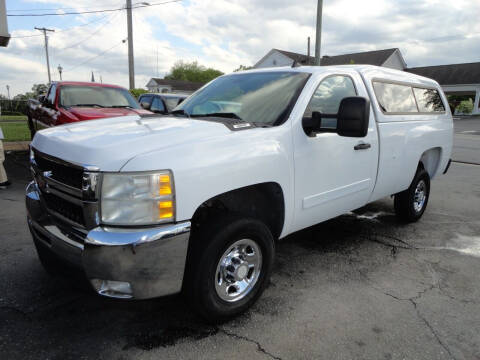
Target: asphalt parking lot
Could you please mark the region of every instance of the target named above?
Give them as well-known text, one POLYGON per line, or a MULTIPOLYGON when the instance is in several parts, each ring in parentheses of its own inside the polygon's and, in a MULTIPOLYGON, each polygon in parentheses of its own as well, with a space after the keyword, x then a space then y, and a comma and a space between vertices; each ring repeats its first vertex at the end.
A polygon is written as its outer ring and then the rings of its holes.
POLYGON ((480 165, 480 143, 480 120, 459 120, 456 125, 454 160, 448 174, 433 181, 431 197, 426 213, 418 223, 407 225, 398 222, 393 214, 393 200, 386 199, 283 239, 277 246, 277 259, 270 285, 256 305, 244 316, 219 326, 208 325, 194 315, 180 297, 134 302, 115 301, 95 296, 81 278, 53 278, 47 275, 38 261, 25 221, 24 190, 29 178, 25 153, 8 154, 6 167, 15 185, 0 194, 0 358, 5 359, 225 359, 480 359, 480 165))

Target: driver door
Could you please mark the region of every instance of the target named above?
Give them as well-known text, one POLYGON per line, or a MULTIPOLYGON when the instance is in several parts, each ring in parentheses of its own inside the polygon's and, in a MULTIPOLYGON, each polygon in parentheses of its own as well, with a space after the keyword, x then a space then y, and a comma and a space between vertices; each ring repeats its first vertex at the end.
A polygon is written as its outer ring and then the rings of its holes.
POLYGON ((359 74, 354 71, 347 70, 343 73, 333 74, 317 78, 313 93, 309 94, 310 99, 300 119, 296 119, 294 130, 295 192, 295 212, 294 231, 310 226, 360 207, 367 203, 375 183, 378 154, 378 145, 374 115, 370 110, 368 133, 364 138, 359 138, 339 136, 336 132, 336 116, 341 100, 346 97, 355 96, 369 97, 359 74), (322 115, 320 131, 307 134, 302 125, 303 117, 311 117, 313 112, 318 112, 322 115), (371 146, 358 146, 360 144, 367 144, 371 146))

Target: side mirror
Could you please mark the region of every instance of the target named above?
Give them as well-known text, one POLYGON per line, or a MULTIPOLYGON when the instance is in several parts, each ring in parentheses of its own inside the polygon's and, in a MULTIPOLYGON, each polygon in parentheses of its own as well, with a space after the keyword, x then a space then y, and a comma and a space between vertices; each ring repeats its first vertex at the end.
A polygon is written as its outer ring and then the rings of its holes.
POLYGON ((150 103, 148 102, 141 102, 140 104, 143 109, 149 110, 150 106, 150 103))
POLYGON ((45 103, 45 95, 39 95, 41 96, 37 96, 39 97, 37 98, 40 103, 43 104, 45 103))
POLYGON ((368 127, 370 110, 370 101, 363 97, 355 96, 357 97, 347 97, 342 100, 339 107, 337 122, 337 131, 338 135, 348 137, 365 137, 368 131, 368 127))
POLYGON ((314 111, 313 111, 311 117, 304 117, 302 120, 302 124, 303 128, 306 133, 306 134, 310 134, 313 132, 319 131, 321 127, 321 121, 322 117, 320 112, 314 111))

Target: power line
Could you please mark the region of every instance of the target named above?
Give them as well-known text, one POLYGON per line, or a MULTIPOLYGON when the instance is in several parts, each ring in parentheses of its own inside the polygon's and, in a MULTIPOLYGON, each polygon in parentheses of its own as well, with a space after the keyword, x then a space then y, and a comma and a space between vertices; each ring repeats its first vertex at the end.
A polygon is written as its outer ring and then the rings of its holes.
POLYGON ((85 64, 103 55, 114 48, 120 45, 121 44, 126 42, 126 39, 123 39, 121 42, 117 43, 111 47, 93 57, 90 58, 76 65, 68 70, 69 71, 71 71, 75 69, 80 66, 85 64))
MULTIPOLYGON (((89 7, 69 7, 70 8, 65 7, 61 7, 59 8, 41 8, 21 9, 8 9, 9 12, 18 12, 37 11, 48 11, 65 10, 84 9, 88 9, 89 7)), ((98 7, 91 7, 89 9, 104 8, 104 6, 98 7)))
MULTIPOLYGON (((57 33, 69 31, 77 28, 86 26, 99 22, 104 19, 108 16, 108 14, 103 16, 99 19, 96 19, 90 22, 83 24, 74 26, 69 28, 58 30, 56 30, 57 33)), ((34 34, 34 35, 14 36, 11 37, 11 39, 15 39, 26 38, 34 37, 43 36, 42 34, 34 34)))
POLYGON ((57 49, 62 51, 68 49, 73 48, 83 43, 88 40, 102 30, 105 26, 109 24, 115 19, 118 14, 114 14, 111 18, 101 25, 93 32, 87 36, 87 37, 82 40, 78 42, 60 49, 57 49))
MULTIPOLYGON (((50 13, 34 14, 7 14, 7 16, 12 17, 31 17, 52 16, 56 16, 75 15, 86 14, 101 13, 110 12, 121 11, 126 9, 126 7, 120 7, 122 8, 109 9, 97 10, 93 10, 77 12, 50 13)), ((132 6, 132 10, 133 9, 156 6, 161 5, 172 3, 180 2, 184 0, 171 0, 163 2, 150 4, 149 3, 145 3, 133 4, 136 6, 132 6)))

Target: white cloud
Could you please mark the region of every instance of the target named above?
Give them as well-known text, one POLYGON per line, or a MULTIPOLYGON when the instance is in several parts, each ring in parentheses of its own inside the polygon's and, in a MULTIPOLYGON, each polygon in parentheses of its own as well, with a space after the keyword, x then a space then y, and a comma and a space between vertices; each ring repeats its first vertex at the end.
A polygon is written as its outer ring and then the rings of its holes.
MULTIPOLYGON (((272 48, 277 48, 306 53, 307 36, 312 37, 312 52, 315 35, 316 0, 191 0, 183 2, 134 10, 135 69, 137 87, 144 86, 150 77, 156 75, 158 49, 159 54, 158 67, 161 76, 178 60, 197 60, 202 64, 230 72, 241 64, 252 65, 272 48)), ((384 48, 399 47, 410 66, 477 61, 480 50, 480 23, 478 19, 480 3, 464 0, 449 2, 434 0, 339 0, 325 2, 321 53, 330 55, 384 48)), ((62 63, 66 79, 89 80, 92 70, 105 81, 124 85, 128 85, 127 46, 120 41, 126 37, 126 21, 124 11, 94 15, 35 18, 36 24, 49 27, 58 25, 50 41, 51 64, 53 77, 58 78, 56 67, 62 63), (115 44, 119 44, 102 56, 89 60, 115 44), (85 24, 67 31, 58 31, 62 28, 85 24), (86 61, 86 65, 76 66, 86 61)), ((43 38, 39 37, 12 39, 9 47, 0 51, 0 70, 3 82, 8 81, 12 88, 22 92, 30 89, 33 83, 45 82, 46 78, 43 38)), ((69 0, 37 0, 45 8, 66 7, 80 10, 123 7, 124 1, 76 0, 74 4, 69 0)), ((13 36, 38 35, 32 26, 11 32, 13 36)), ((17 20, 9 18, 11 25, 17 20)))

